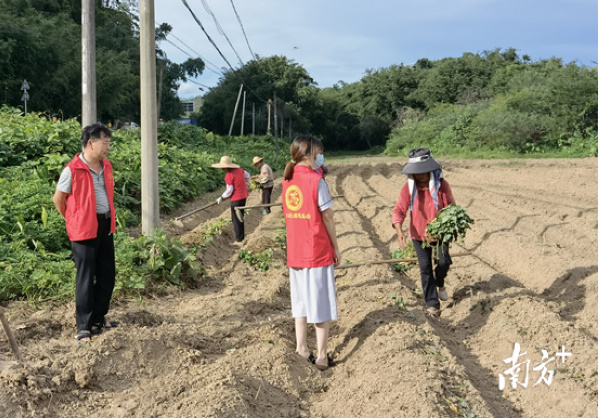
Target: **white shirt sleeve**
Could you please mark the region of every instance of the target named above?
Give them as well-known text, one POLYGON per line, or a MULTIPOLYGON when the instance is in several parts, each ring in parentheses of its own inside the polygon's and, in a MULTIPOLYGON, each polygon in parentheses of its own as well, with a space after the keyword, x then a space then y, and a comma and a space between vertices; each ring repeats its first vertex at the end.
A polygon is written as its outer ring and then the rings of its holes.
POLYGON ((322 212, 329 208, 333 207, 333 201, 330 195, 328 186, 324 179, 320 179, 318 186, 318 202, 319 210, 322 212))
POLYGON ((70 194, 72 190, 72 176, 71 171, 69 167, 65 167, 61 173, 56 189, 60 191, 65 193, 70 194))
POLYGON ((222 198, 226 198, 230 197, 233 193, 234 188, 233 185, 230 185, 228 184, 225 191, 221 196, 222 198))

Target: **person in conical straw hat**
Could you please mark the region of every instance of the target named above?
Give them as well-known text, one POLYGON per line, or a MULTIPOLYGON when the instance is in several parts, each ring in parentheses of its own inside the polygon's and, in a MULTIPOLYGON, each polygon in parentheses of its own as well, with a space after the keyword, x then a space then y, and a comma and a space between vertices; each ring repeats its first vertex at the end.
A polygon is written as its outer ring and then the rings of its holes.
MULTIPOLYGON (((273 172, 271 168, 268 164, 264 163, 264 158, 262 157, 255 156, 252 161, 252 164, 260 169, 260 174, 252 177, 253 179, 257 179, 260 183, 261 188, 262 192, 262 199, 261 204, 270 204, 271 200, 271 196, 274 184, 273 172)), ((269 214, 271 211, 269 207, 265 207, 262 211, 263 215, 269 214)))
POLYGON ((392 214, 392 224, 396 231, 399 247, 404 250, 406 243, 406 237, 401 229, 409 209, 411 213, 408 231, 416 251, 420 268, 423 295, 426 302, 428 315, 439 316, 440 312, 440 300, 448 300, 448 295, 444 285, 444 281, 452 261, 448 251, 448 245, 443 245, 434 270, 432 260, 432 247, 438 241, 434 238, 427 238, 425 232, 428 223, 435 218, 439 211, 455 202, 450 185, 444 178, 441 165, 431 154, 430 150, 426 148, 415 148, 408 153, 409 161, 401 172, 407 176, 407 181, 401 190, 398 200, 392 214), (428 244, 425 248, 421 247, 425 240, 428 244))
POLYGON ((235 211, 235 207, 246 206, 246 200, 249 194, 248 190, 250 179, 250 174, 238 165, 233 163, 229 156, 222 156, 219 163, 212 164, 212 168, 219 168, 226 172, 225 179, 226 185, 226 189, 216 201, 218 205, 224 200, 230 199, 231 216, 236 239, 232 245, 241 246, 245 237, 244 229, 243 212, 241 222, 236 216, 235 211))

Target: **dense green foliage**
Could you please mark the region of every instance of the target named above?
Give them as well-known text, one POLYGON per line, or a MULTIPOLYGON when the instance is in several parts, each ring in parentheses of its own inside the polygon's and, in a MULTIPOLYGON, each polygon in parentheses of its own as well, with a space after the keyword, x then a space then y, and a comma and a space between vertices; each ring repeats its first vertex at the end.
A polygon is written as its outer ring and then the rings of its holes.
MULTIPOLYGON (((292 138, 296 133, 309 132, 322 137, 327 150, 364 150, 385 147, 388 154, 404 154, 413 147, 427 146, 438 152, 496 151, 519 154, 551 152, 568 156, 597 156, 598 107, 597 68, 566 64, 556 58, 532 63, 527 56, 519 57, 513 49, 487 51, 481 54, 466 53, 460 58, 446 58, 436 61, 421 59, 411 66, 395 65, 379 70, 369 70, 360 81, 349 84, 340 82, 332 88, 318 89, 306 71, 299 65, 284 57, 257 58, 242 68, 225 74, 219 85, 206 95, 200 118, 204 126, 219 133, 227 134, 240 83, 244 83, 249 92, 249 101, 257 104, 257 131, 266 130, 267 100, 276 96, 279 127, 284 129, 278 135, 289 136, 288 131, 292 127, 292 138)), ((247 113, 245 126, 250 128, 251 118, 247 113)))
MULTIPOLYGON (((54 208, 52 198, 60 172, 80 149, 80 125, 74 120, 51 122, 46 116, 30 114, 22 117, 17 109, 3 107, 0 112, 0 299, 45 299, 69 296, 73 289, 75 272, 63 219, 54 208)), ((191 276, 202 272, 194 261, 194 251, 186 248, 175 240, 168 240, 159 232, 152 241, 146 238, 130 239, 124 228, 139 224, 141 167, 140 130, 118 130, 113 132, 110 159, 114 169, 118 232, 115 238, 117 249, 117 296, 153 291, 168 283, 183 285, 190 283, 191 276)), ((224 185, 224 171, 209 167, 213 163, 218 162, 222 154, 228 154, 236 162, 253 174, 258 174, 258 169, 250 164, 254 154, 261 154, 275 171, 282 171, 287 159, 284 154, 276 155, 272 137, 263 137, 230 139, 214 135, 196 127, 169 123, 159 126, 159 190, 161 211, 167 213, 184 202, 224 185)), ((206 242, 222 227, 220 223, 206 234, 206 242)))
MULTIPOLYGON (((72 0, 2 0, 0 7, 0 103, 15 106, 22 106, 20 86, 25 78, 30 85, 28 109, 52 114, 62 119, 78 117, 81 111, 81 2, 72 0)), ((96 30, 96 46, 97 110, 99 120, 106 122, 140 121, 140 64, 139 27, 136 7, 137 1, 97 1, 95 10, 96 30)), ((199 75, 204 69, 204 62, 198 58, 188 60, 181 64, 171 62, 159 48, 157 54, 157 85, 161 118, 168 120, 180 117, 182 109, 177 93, 180 82, 199 75)), ((157 41, 161 41, 172 30, 169 25, 163 23, 157 31, 157 41)))
MULTIPOLYGON (((572 157, 597 155, 598 109, 597 68, 562 62, 558 57, 533 62, 527 55, 519 56, 514 48, 503 50, 498 49, 437 60, 422 58, 411 65, 397 64, 378 69, 367 69, 361 80, 350 83, 341 81, 332 87, 320 89, 302 65, 282 56, 258 57, 235 69, 225 70, 217 86, 205 94, 202 107, 195 115, 206 130, 221 135, 228 135, 240 85, 247 91, 244 133, 267 134, 268 103, 272 102, 270 134, 290 140, 300 133, 310 133, 322 137, 327 151, 385 150, 389 155, 404 154, 415 146, 428 146, 438 155, 444 153, 492 156, 496 154, 547 154, 572 157)), ((60 117, 77 117, 81 109, 80 58, 81 2, 70 0, 3 0, 0 8, 0 102, 16 107, 22 105, 20 86, 25 78, 31 86, 28 109, 60 117)), ((104 121, 139 121, 140 107, 139 76, 139 26, 136 0, 96 0, 97 103, 99 120, 104 121)), ((159 115, 165 122, 179 117, 183 110, 176 93, 180 83, 204 73, 204 62, 196 57, 179 64, 171 62, 160 48, 173 28, 163 22, 156 30, 157 52, 156 72, 159 115)), ((235 135, 240 133, 242 113, 239 108, 233 126, 235 135)))

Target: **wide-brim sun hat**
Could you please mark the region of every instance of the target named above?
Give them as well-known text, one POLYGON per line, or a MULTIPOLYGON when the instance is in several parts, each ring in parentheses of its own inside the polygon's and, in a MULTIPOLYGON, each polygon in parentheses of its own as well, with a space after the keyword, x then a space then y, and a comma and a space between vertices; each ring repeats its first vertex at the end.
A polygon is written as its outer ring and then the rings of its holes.
POLYGON ((432 156, 430 150, 426 148, 418 148, 410 151, 408 155, 409 157, 409 163, 403 168, 401 172, 406 175, 415 174, 428 173, 442 168, 441 164, 432 156))
POLYGON ((211 167, 216 168, 240 168, 240 166, 233 163, 232 162, 230 157, 228 156, 222 156, 219 163, 213 164, 212 163, 211 167))
POLYGON ((252 160, 252 164, 255 165, 258 163, 263 161, 263 157, 261 157, 255 156, 252 160))

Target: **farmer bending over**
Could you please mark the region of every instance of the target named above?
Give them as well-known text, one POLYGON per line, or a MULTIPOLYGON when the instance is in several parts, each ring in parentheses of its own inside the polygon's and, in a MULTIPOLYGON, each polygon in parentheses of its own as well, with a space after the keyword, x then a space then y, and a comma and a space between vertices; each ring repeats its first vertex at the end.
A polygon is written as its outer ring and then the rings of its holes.
POLYGON ((233 164, 229 156, 222 156, 219 163, 210 165, 214 168, 220 168, 227 173, 225 177, 226 189, 224 193, 216 200, 219 205, 223 200, 230 199, 231 216, 236 239, 232 245, 241 246, 245 237, 244 228, 244 213, 240 211, 242 220, 240 221, 236 216, 235 211, 235 207, 245 206, 248 195, 248 189, 251 175, 237 164, 233 164))

